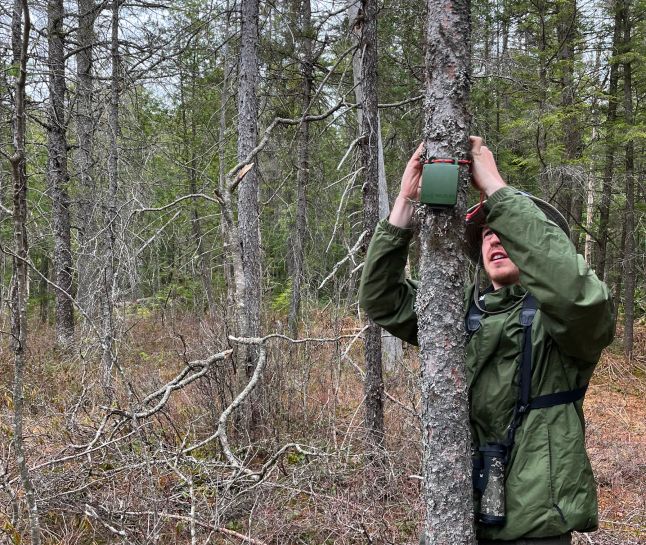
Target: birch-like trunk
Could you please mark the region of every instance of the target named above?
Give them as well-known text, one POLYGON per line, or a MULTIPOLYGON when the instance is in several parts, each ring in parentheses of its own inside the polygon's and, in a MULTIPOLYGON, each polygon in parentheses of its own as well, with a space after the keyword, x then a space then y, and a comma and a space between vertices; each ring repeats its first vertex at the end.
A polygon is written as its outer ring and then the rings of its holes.
POLYGON ((31 25, 27 0, 14 0, 11 32, 13 65, 19 67, 19 73, 14 82, 14 109, 12 123, 12 147, 10 159, 12 171, 13 193, 13 234, 14 242, 13 275, 11 290, 11 345, 14 356, 13 405, 14 410, 13 427, 13 442, 17 465, 27 504, 31 541, 32 545, 40 545, 41 535, 38 507, 35 490, 29 472, 24 443, 23 425, 24 403, 24 375, 27 351, 28 243, 26 226, 27 222, 27 184, 25 146, 26 122, 26 73, 29 37, 31 25))
MULTIPOLYGON (((463 327, 463 296, 468 262, 462 248, 467 188, 469 184, 468 169, 461 167, 457 207, 442 211, 432 210, 425 206, 420 209, 421 227, 420 285, 415 306, 419 323, 420 354, 422 369, 422 418, 424 433, 424 451, 422 469, 426 517, 425 538, 428 545, 471 545, 475 544, 472 493, 469 419, 465 360, 465 335, 463 327)), ((468 101, 469 93, 470 1, 427 0, 425 136, 428 156, 465 158, 468 147, 469 125, 468 101)))
POLYGON ((47 134, 48 164, 47 171, 48 187, 52 200, 52 219, 54 235, 54 270, 56 283, 60 289, 55 290, 55 306, 56 334, 58 345, 65 347, 72 343, 74 335, 74 322, 73 303, 71 299, 72 283, 72 264, 70 218, 70 201, 67 189, 68 182, 65 101, 65 68, 63 23, 64 15, 64 0, 49 0, 47 5, 48 23, 48 48, 49 94, 47 134))
POLYGON ((78 0, 78 28, 77 32, 78 50, 76 55, 77 75, 76 110, 76 122, 78 146, 75 156, 79 182, 78 213, 78 236, 79 248, 77 258, 78 281, 77 298, 81 307, 92 316, 96 314, 92 287, 98 271, 96 249, 96 220, 94 214, 96 203, 96 187, 93 164, 94 140, 93 89, 94 85, 93 68, 94 46, 95 41, 94 24, 96 13, 95 0, 78 0))

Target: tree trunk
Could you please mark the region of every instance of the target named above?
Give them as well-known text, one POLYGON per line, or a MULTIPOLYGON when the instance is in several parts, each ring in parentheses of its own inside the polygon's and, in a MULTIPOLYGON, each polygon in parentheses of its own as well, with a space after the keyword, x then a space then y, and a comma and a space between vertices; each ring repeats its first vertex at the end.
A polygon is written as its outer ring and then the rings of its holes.
MULTIPOLYGON (((220 114, 218 134, 220 144, 218 149, 219 169, 219 193, 224 196, 228 195, 226 172, 226 142, 227 120, 227 106, 231 95, 230 90, 230 79, 232 68, 229 62, 229 46, 228 41, 223 45, 222 54, 223 72, 222 91, 220 97, 220 114)), ((239 321, 236 310, 238 303, 236 296, 236 284, 234 280, 234 270, 232 262, 232 253, 239 250, 232 246, 230 228, 234 225, 231 217, 231 226, 226 223, 223 210, 223 218, 220 224, 220 229, 223 242, 223 266, 226 290, 225 324, 236 332, 236 325, 239 321), (234 314, 229 316, 229 310, 234 314)), ((229 1, 227 1, 224 34, 228 40, 230 29, 230 16, 229 1)), ((231 206, 231 200, 229 196, 229 203, 231 206)))
MULTIPOLYGON (((362 185, 364 220, 363 225, 367 235, 363 241, 366 249, 379 220, 379 132, 377 86, 377 6, 375 0, 363 0, 356 8, 356 14, 351 21, 353 32, 357 37, 359 46, 356 53, 353 65, 356 92, 361 111, 360 118, 360 149, 364 180, 362 185), (357 74, 357 63, 360 70, 357 74)), ((381 328, 367 318, 367 328, 364 334, 365 350, 365 377, 364 386, 366 414, 365 419, 365 426, 369 443, 375 447, 382 447, 384 439, 383 405, 384 391, 382 375, 381 328)))
MULTIPOLYGON (((205 247, 201 219, 198 204, 198 198, 194 198, 190 209, 191 233, 196 245, 195 252, 195 258, 198 274, 201 280, 206 300, 208 313, 211 318, 215 317, 216 312, 209 260, 205 257, 209 252, 205 247)), ((195 149, 198 144, 196 124, 193 112, 190 117, 190 131, 187 116, 187 110, 184 80, 184 75, 181 70, 179 75, 180 83, 180 102, 184 146, 185 150, 184 157, 185 168, 188 179, 188 189, 190 194, 198 194, 198 169, 197 158, 195 149)), ((194 58, 190 60, 191 96, 195 97, 196 63, 194 58)))
POLYGON ((618 97, 619 63, 616 62, 622 38, 622 0, 617 0, 614 4, 614 28, 612 46, 612 57, 610 67, 608 98, 608 106, 606 124, 606 149, 599 217, 598 252, 596 262, 596 272, 600 279, 605 280, 607 275, 607 248, 610 212, 610 205, 612 197, 614 165, 616 149, 615 130, 615 123, 617 116, 618 97))
MULTIPOLYGON (((380 117, 377 109, 377 154, 378 176, 378 218, 382 219, 388 217, 390 211, 384 157, 380 117)), ((403 354, 402 340, 381 329, 381 354, 384 367, 389 371, 394 369, 396 365, 401 359, 403 354)), ((356 104, 363 105, 363 85, 361 77, 362 61, 362 50, 360 44, 360 30, 356 26, 352 34, 354 43, 359 49, 353 54, 353 80, 356 104)), ((349 6, 348 15, 350 21, 355 21, 360 13, 359 3, 354 3, 349 6)), ((360 131, 363 123, 363 107, 358 107, 357 112, 357 120, 360 131)))
MULTIPOLYGON (((310 146, 309 121, 303 120, 300 124, 298 130, 298 147, 297 196, 296 200, 295 221, 292 232, 292 290, 288 322, 290 333, 293 338, 297 338, 300 313, 302 284, 304 277, 304 241, 306 234, 307 191, 310 175, 310 146)), ((301 104, 304 117, 309 113, 313 83, 313 29, 311 21, 311 0, 301 0, 300 13, 300 48, 303 57, 300 61, 302 77, 301 104)))
MULTIPOLYGON (((463 322, 463 297, 467 263, 462 248, 467 189, 469 182, 468 170, 460 167, 460 182, 457 207, 445 210, 421 209, 421 229, 420 284, 415 306, 418 317, 420 352, 422 371, 422 420, 424 431, 424 451, 422 470, 426 517, 425 538, 428 545, 471 545, 475 544, 473 514, 469 422, 463 322)), ((425 134, 427 156, 465 158, 468 142, 470 117, 468 112, 470 32, 470 1, 428 0, 427 5, 425 134)))
MULTIPOLYGON (((624 288, 624 315, 625 319, 624 330, 624 355, 630 361, 633 353, 634 329, 635 263, 634 189, 634 140, 630 139, 626 142, 625 155, 625 182, 626 202, 624 215, 625 249, 623 264, 624 288)), ((626 127, 630 130, 634 124, 633 100, 632 95, 632 63, 630 57, 625 56, 632 51, 631 36, 631 0, 622 0, 624 4, 623 16, 624 20, 623 31, 623 48, 624 60, 623 64, 624 94, 624 111, 626 127)))
POLYGON ((29 36, 31 26, 27 0, 14 0, 12 19, 12 47, 13 65, 19 67, 19 72, 14 82, 14 92, 15 102, 12 123, 13 147, 10 159, 12 170, 13 192, 13 236, 14 240, 13 279, 11 289, 11 345, 14 355, 13 406, 14 410, 13 429, 13 441, 16 457, 16 462, 27 502, 31 541, 32 545, 40 545, 41 536, 38 507, 35 490, 29 472, 24 444, 23 425, 24 401, 24 374, 27 350, 28 245, 26 225, 27 221, 27 183, 25 150, 26 116, 25 106, 26 100, 26 72, 29 36))
MULTIPOLYGON (((259 185, 256 165, 246 175, 238 190, 238 230, 241 246, 241 253, 244 278, 244 310, 246 314, 246 330, 243 334, 256 337, 260 334, 261 290, 261 249, 260 230, 259 185)), ((258 100, 257 96, 258 64, 257 48, 258 44, 259 0, 241 0, 241 43, 239 61, 238 107, 238 160, 243 161, 256 146, 257 137, 258 100)), ((251 378, 257 362, 257 349, 249 344, 245 349, 245 376, 247 380, 251 378)), ((251 397, 249 427, 252 433, 257 429, 260 417, 258 403, 258 391, 251 397)))
POLYGON ((583 195, 586 189, 581 185, 584 178, 579 165, 583 150, 582 132, 576 105, 574 74, 574 45, 576 34, 577 11, 576 0, 568 0, 558 4, 557 36, 560 47, 558 55, 561 73, 560 83, 561 89, 561 106, 563 110, 562 134, 566 168, 562 173, 561 196, 560 202, 563 210, 569 214, 569 220, 572 226, 571 233, 571 240, 580 252, 581 246, 581 225, 583 209, 583 195))
POLYGON ((74 322, 73 303, 71 298, 72 284, 72 265, 70 219, 69 209, 70 201, 67 189, 68 180, 67 157, 66 126, 64 105, 65 95, 65 68, 63 28, 64 9, 63 0, 49 0, 47 9, 48 17, 48 49, 49 95, 48 122, 47 132, 48 162, 47 174, 49 190, 53 201, 52 214, 54 234, 54 272, 56 284, 60 289, 55 290, 56 308, 55 312, 57 341, 60 346, 67 347, 73 341, 74 331, 74 322))
POLYGON ((101 299, 102 325, 102 384, 108 398, 112 398, 112 369, 115 362, 114 342, 116 337, 114 319, 114 306, 116 262, 115 248, 117 229, 117 206, 116 202, 119 176, 119 137, 120 131, 119 118, 120 78, 121 62, 119 48, 119 2, 113 2, 112 6, 111 29, 111 76, 110 101, 108 111, 109 139, 108 172, 108 188, 105 209, 105 229, 103 254, 104 264, 102 278, 102 295, 101 299))
POLYGON ((78 236, 79 248, 77 258, 78 281, 77 298, 81 307, 90 315, 96 315, 91 289, 98 270, 96 260, 96 250, 92 241, 96 240, 96 221, 93 213, 96 201, 96 188, 93 164, 94 142, 93 87, 93 50, 95 41, 94 24, 96 13, 95 0, 78 0, 78 25, 77 38, 79 50, 76 56, 77 72, 76 119, 78 146, 76 160, 79 182, 78 227, 78 236))

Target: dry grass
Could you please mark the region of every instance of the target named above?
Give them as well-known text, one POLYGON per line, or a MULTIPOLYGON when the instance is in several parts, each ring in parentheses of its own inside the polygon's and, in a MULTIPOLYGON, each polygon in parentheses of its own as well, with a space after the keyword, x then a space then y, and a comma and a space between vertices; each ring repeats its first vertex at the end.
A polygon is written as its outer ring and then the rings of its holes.
MULTIPOLYGON (((190 506, 195 510, 195 543, 241 543, 207 527, 223 527, 271 544, 417 544, 422 513, 418 480, 409 477, 419 473, 420 447, 417 419, 399 405, 386 402, 387 453, 377 464, 361 428, 362 381, 348 359, 340 358, 348 343, 290 346, 281 341, 272 341, 265 380, 260 394, 264 409, 255 441, 232 429, 231 440, 237 454, 252 468, 260 466, 280 446, 292 440, 317 450, 317 456, 288 452, 259 486, 232 477, 215 443, 195 452, 193 457, 177 457, 178 449, 210 434, 222 407, 230 401, 235 378, 229 365, 216 368, 209 376, 173 394, 164 410, 143 422, 130 422, 102 439, 113 442, 89 455, 33 471, 38 491, 46 544, 162 543, 191 544, 190 506)), ((601 528, 597 533, 575 536, 575 543, 599 545, 646 543, 646 408, 643 402, 645 380, 635 363, 630 367, 610 351, 605 354, 585 402, 589 451, 599 484, 601 528)), ((31 337, 26 393, 29 460, 32 466, 79 451, 70 446, 91 440, 105 412, 98 382, 97 355, 93 347, 70 354, 56 354, 50 328, 40 327, 31 337)), ((129 318, 119 353, 125 376, 117 379, 117 406, 127 408, 177 374, 186 362, 223 349, 222 324, 209 324, 180 313, 129 318), (129 394, 124 378, 134 389, 129 394)), ((24 516, 12 523, 12 508, 25 509, 11 452, 11 359, 6 346, 2 346, 0 393, 0 472, 6 470, 5 486, 0 491, 0 544, 28 536, 24 516)), ((416 351, 408 349, 401 367, 385 375, 386 391, 414 412, 418 407, 416 351)), ((304 336, 329 337, 357 332, 355 321, 320 313, 312 319, 304 336)), ((357 341, 347 354, 356 363, 361 364, 361 345, 357 341)), ((637 330, 638 348, 646 344, 646 327, 637 330)))

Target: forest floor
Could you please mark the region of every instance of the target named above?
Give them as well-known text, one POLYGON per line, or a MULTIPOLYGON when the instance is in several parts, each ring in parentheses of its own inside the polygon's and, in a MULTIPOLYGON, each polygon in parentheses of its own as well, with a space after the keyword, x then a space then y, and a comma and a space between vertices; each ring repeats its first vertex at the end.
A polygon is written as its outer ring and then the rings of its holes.
MULTIPOLYGON (((260 483, 233 477, 215 441, 183 458, 178 451, 212 433, 223 406, 229 403, 236 384, 226 364, 188 386, 174 391, 163 408, 153 416, 115 425, 119 412, 101 428, 106 411, 95 349, 79 347, 72 353, 60 354, 53 346, 53 329, 33 325, 25 392, 28 455, 38 495, 45 544, 169 543, 178 544, 234 543, 277 544, 417 544, 423 516, 418 475, 421 456, 417 357, 415 348, 405 349, 403 363, 385 373, 384 383, 390 399, 386 406, 386 455, 377 459, 363 441, 362 418, 361 343, 346 339, 341 342, 294 345, 275 339, 268 347, 267 371, 257 398, 263 409, 254 440, 230 428, 231 448, 252 470, 267 462, 280 447, 293 441, 303 446, 304 452, 289 448, 260 483)), ((621 357, 619 341, 605 351, 586 396, 587 444, 599 489, 600 529, 594 533, 575 535, 575 545, 646 545, 646 326, 637 327, 635 358, 631 366, 621 357)), ((186 368, 186 362, 225 349, 220 329, 191 315, 140 313, 125 320, 124 336, 118 350, 122 371, 115 374, 115 398, 110 407, 132 407, 186 368)), ((13 459, 11 382, 12 360, 6 338, 0 345, 0 544, 28 542, 24 500, 13 459)), ((359 332, 356 320, 319 314, 301 337, 333 337, 359 332)), ((271 326, 280 331, 282 321, 274 320, 271 326)))

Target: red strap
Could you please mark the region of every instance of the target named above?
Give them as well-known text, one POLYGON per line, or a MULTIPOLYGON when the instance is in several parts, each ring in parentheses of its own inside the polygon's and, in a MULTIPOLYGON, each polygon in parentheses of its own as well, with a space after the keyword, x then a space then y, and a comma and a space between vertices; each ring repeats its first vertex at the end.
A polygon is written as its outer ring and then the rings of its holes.
POLYGON ((481 190, 480 195, 480 201, 477 207, 471 212, 466 214, 466 218, 465 218, 467 222, 469 221, 479 212, 483 205, 484 199, 484 194, 481 190))
MULTIPOLYGON (((427 160, 427 164, 432 163, 447 163, 451 164, 455 163, 455 159, 447 158, 435 158, 428 161, 427 160)), ((464 159, 460 159, 456 161, 460 165, 470 165, 472 161, 464 159)))

